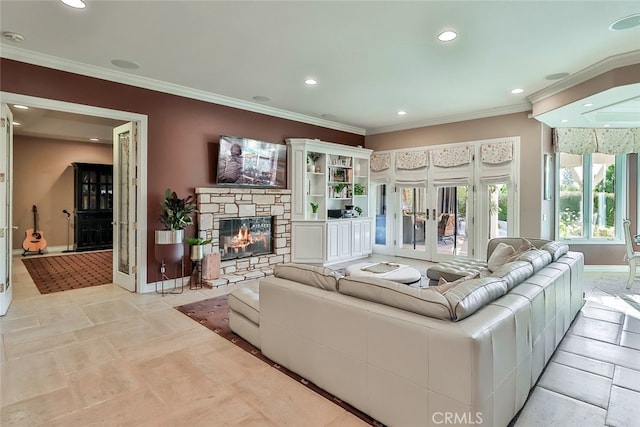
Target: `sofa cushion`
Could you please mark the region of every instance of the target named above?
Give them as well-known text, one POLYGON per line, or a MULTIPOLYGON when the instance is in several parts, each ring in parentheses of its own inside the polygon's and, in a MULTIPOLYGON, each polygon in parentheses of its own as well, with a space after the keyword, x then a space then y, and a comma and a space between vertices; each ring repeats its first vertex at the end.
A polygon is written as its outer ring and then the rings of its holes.
POLYGON ((432 281, 437 282, 441 277, 450 282, 457 280, 463 277, 473 276, 487 269, 487 265, 486 261, 470 259, 459 257, 429 267, 426 271, 426 276, 432 281))
POLYGON ((520 246, 516 249, 515 250, 514 254, 509 257, 506 261, 506 262, 510 262, 515 261, 523 254, 533 249, 536 249, 535 245, 532 244, 528 239, 522 238, 521 237, 521 242, 520 246))
POLYGON ((569 247, 566 243, 562 242, 554 241, 550 241, 541 247, 541 249, 546 251, 550 253, 553 262, 557 261, 560 257, 564 255, 569 251, 569 247))
POLYGON ((338 281, 338 289, 339 293, 382 304, 430 317, 445 320, 451 320, 451 314, 449 304, 446 298, 438 292, 429 288, 415 288, 400 283, 378 278, 345 276, 338 281))
POLYGON ((537 249, 533 249, 521 255, 517 260, 529 262, 533 266, 534 274, 552 262, 552 258, 549 252, 545 250, 537 249))
POLYGON ((487 263, 489 271, 493 272, 494 271, 507 262, 507 261, 515 252, 514 247, 505 243, 499 243, 489 258, 487 263))
POLYGON ((444 277, 440 277, 438 281, 438 285, 434 286, 430 286, 429 289, 434 290, 442 294, 465 280, 469 280, 475 278, 479 278, 481 273, 478 273, 473 276, 469 276, 463 277, 451 282, 447 281, 444 277))
POLYGON ((517 285, 530 277, 534 274, 534 269, 531 263, 524 261, 514 261, 504 264, 489 276, 500 278, 506 282, 508 291, 512 289, 517 285))
POLYGON ((259 291, 259 285, 257 281, 248 281, 245 285, 238 288, 231 292, 228 297, 229 308, 234 312, 242 314, 246 318, 258 326, 260 322, 259 291))
POLYGON ((285 264, 279 264, 274 267, 274 276, 280 278, 298 282, 310 286, 332 291, 337 291, 337 282, 341 275, 328 268, 303 264, 287 263, 285 264))
POLYGON ((507 293, 507 283, 499 277, 487 277, 464 281, 448 291, 443 296, 448 300, 451 310, 451 318, 456 321, 461 320, 469 316, 486 305, 507 293))

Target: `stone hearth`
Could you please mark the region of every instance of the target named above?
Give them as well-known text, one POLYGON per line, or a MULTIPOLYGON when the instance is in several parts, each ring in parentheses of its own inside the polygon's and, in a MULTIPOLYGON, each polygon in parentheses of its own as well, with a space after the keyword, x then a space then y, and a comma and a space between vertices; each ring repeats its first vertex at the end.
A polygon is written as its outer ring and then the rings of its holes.
POLYGON ((198 235, 213 240, 204 250, 208 253, 219 250, 219 220, 225 218, 234 218, 258 216, 273 216, 273 253, 221 262, 221 279, 204 281, 210 286, 218 286, 243 280, 258 278, 273 274, 273 268, 276 264, 290 262, 291 246, 291 191, 287 189, 256 189, 213 187, 200 187, 196 189, 198 216, 198 235))

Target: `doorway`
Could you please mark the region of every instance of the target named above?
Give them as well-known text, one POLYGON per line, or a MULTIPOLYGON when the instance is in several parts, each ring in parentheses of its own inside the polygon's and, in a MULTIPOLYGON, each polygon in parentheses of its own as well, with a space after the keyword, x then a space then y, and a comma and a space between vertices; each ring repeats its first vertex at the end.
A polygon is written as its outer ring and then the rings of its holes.
MULTIPOLYGON (((129 263, 130 269, 125 281, 115 270, 120 267, 119 273, 122 273, 122 258, 118 255, 117 238, 114 242, 114 283, 128 290, 140 292, 146 288, 146 269, 139 269, 135 266, 146 265, 146 245, 141 243, 146 242, 146 205, 142 199, 146 193, 147 117, 143 115, 127 112, 46 99, 2 92, 3 102, 68 113, 96 117, 102 117, 131 123, 135 128, 135 137, 139 143, 134 153, 130 152, 124 157, 121 144, 114 144, 114 172, 133 180, 126 181, 129 188, 127 203, 121 203, 120 197, 114 194, 114 208, 125 206, 126 212, 121 215, 127 219, 119 222, 131 225, 132 232, 127 237, 128 242, 134 242, 134 246, 127 245, 127 249, 133 249, 125 255, 132 261, 129 263), (123 166, 118 164, 117 159, 128 158, 127 173, 121 174, 123 166), (131 175, 130 170, 134 170, 136 175, 131 175)), ((118 234, 123 234, 120 226, 118 234)), ((9 145, 12 146, 12 140, 9 145)))

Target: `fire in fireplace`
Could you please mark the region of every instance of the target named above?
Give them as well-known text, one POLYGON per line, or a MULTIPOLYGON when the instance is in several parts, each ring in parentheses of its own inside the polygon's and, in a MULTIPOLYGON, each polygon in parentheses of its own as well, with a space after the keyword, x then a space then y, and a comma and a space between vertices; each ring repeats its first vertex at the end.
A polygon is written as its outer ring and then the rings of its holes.
POLYGON ((227 260, 239 258, 249 257, 272 253, 273 239, 273 217, 241 217, 243 218, 220 219, 219 234, 219 249, 221 256, 221 260, 227 260))

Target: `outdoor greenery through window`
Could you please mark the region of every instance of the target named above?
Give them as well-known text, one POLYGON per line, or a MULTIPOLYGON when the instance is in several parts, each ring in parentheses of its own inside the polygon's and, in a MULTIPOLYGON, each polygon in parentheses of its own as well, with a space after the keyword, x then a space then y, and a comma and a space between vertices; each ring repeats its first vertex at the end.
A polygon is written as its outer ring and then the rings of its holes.
POLYGON ((621 177, 625 157, 599 153, 582 155, 559 153, 559 239, 578 239, 585 240, 612 239, 618 237, 622 212, 621 205, 622 200, 616 200, 616 194, 625 195, 624 181, 621 177))

